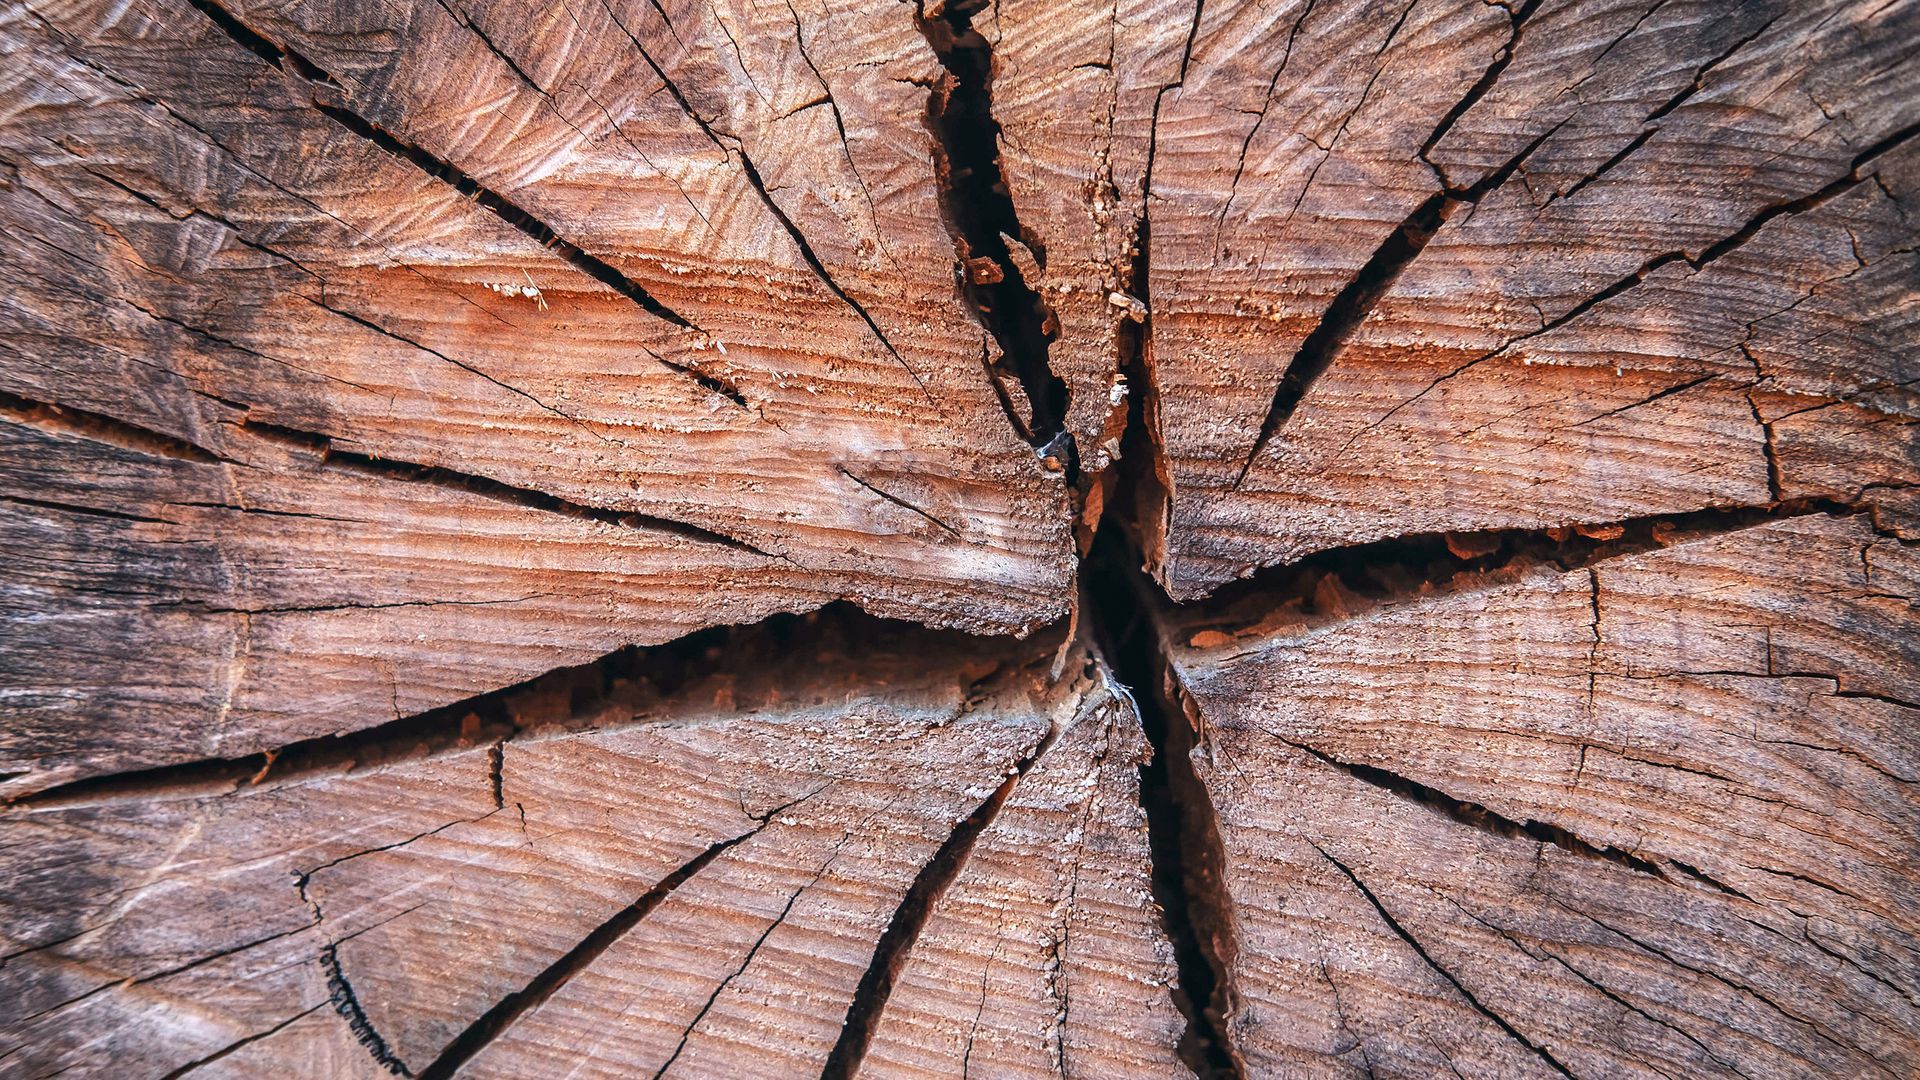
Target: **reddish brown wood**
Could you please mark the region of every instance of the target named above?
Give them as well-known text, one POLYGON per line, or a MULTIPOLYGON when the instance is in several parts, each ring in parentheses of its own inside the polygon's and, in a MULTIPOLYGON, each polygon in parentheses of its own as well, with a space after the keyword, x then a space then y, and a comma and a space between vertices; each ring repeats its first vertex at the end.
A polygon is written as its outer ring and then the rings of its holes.
POLYGON ((1920 1070, 1920 709, 1917 227, 1920 5, 1906 0, 1608 0, 791 2, 80 0, 0 7, 0 1043, 0 1076, 696 1077, 1909 1076, 1920 1070))

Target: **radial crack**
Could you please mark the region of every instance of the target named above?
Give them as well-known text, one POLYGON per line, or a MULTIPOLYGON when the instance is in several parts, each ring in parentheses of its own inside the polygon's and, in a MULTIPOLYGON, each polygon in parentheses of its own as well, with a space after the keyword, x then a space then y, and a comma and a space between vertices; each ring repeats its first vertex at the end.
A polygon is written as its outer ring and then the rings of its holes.
POLYGON ((850 1001, 838 1039, 826 1059, 821 1074, 822 1080, 850 1080, 856 1076, 886 1007, 898 975, 941 897, 959 876, 976 841, 994 819, 1019 782, 1051 745, 1053 732, 1018 764, 997 789, 956 825, 946 840, 923 866, 901 900, 877 942, 872 957, 850 1001))
POLYGON ((1247 1069, 1232 1041, 1230 1022, 1240 1004, 1233 977, 1237 950, 1236 915, 1224 878, 1226 862, 1217 814, 1191 757, 1199 734, 1171 682, 1171 672, 1145 599, 1150 586, 1136 568, 1139 562, 1115 529, 1102 529, 1084 568, 1085 590, 1082 603, 1117 680, 1128 689, 1153 753, 1140 769, 1140 797, 1147 820, 1153 890, 1176 961, 1177 983, 1171 988, 1176 1006, 1188 1022, 1177 1049, 1182 1060, 1202 1080, 1243 1080, 1247 1069))
POLYGON ((1899 130, 1869 146, 1852 160, 1848 172, 1817 190, 1799 198, 1766 206, 1749 218, 1741 227, 1690 255, 1684 248, 1653 255, 1639 266, 1535 329, 1514 337, 1438 377, 1415 394, 1393 406, 1378 419, 1347 438, 1336 458, 1363 436, 1376 429, 1444 383, 1522 343, 1563 327, 1600 305, 1640 285, 1658 269, 1682 261, 1696 272, 1751 241, 1767 224, 1780 217, 1801 214, 1817 208, 1875 176, 1861 171, 1877 159, 1920 133, 1920 122, 1899 130))
POLYGON ((1588 568, 1622 557, 1652 551, 1691 538, 1737 532, 1774 521, 1814 515, 1845 516, 1867 512, 1868 508, 1829 500, 1795 500, 1758 506, 1742 506, 1532 529, 1497 529, 1404 535, 1369 543, 1323 550, 1294 563, 1266 568, 1249 578, 1221 588, 1180 623, 1187 632, 1214 631, 1227 641, 1281 607, 1292 607, 1312 625, 1349 618, 1379 605, 1473 590, 1491 582, 1506 581, 1531 568, 1558 574, 1588 568))
POLYGON ((148 456, 205 464, 216 464, 225 459, 189 441, 107 415, 69 406, 37 401, 0 390, 0 419, 45 431, 79 438, 148 456))
POLYGON ((268 1028, 228 1044, 212 1053, 196 1059, 165 1074, 160 1080, 178 1080, 192 1072, 222 1059, 254 1043, 273 1036, 294 1023, 319 1010, 323 1004, 315 1004, 268 1028))
MULTIPOLYGON (((762 204, 786 232, 809 269, 831 293, 862 320, 879 343, 910 376, 930 403, 937 403, 921 375, 896 348, 867 309, 838 284, 791 217, 775 200, 744 146, 736 139, 730 141, 723 138, 710 121, 696 110, 689 98, 606 1, 601 0, 609 15, 687 117, 692 120, 711 143, 730 159, 737 159, 744 176, 762 204)), ((836 122, 839 114, 835 104, 836 122)))
POLYGON ((1304 396, 1316 380, 1328 370, 1344 346, 1405 269, 1421 253, 1443 224, 1462 206, 1473 206, 1507 180, 1535 151, 1563 125, 1563 121, 1539 135, 1503 165, 1468 188, 1444 187, 1417 206, 1381 244, 1332 300, 1283 373, 1259 433, 1236 478, 1234 488, 1244 483, 1253 465, 1274 436, 1288 423, 1304 396))
MULTIPOLYGON (((1002 128, 991 111, 995 60, 990 43, 971 25, 984 0, 958 0, 943 5, 938 16, 928 17, 924 2, 917 3, 914 20, 945 71, 929 100, 928 125, 934 139, 935 168, 940 184, 942 208, 955 245, 960 288, 1002 353, 1000 363, 989 367, 989 377, 1013 379, 1021 387, 1030 413, 1021 417, 1003 392, 1002 401, 1018 434, 1036 448, 1051 448, 1062 433, 1069 402, 1068 386, 1050 367, 1049 348, 1059 333, 1057 318, 1038 290, 1040 282, 1027 280, 1022 263, 1044 270, 1046 253, 1021 225, 1001 165, 1002 128)), ((1062 449, 1070 482, 1077 476, 1076 451, 1070 438, 1062 449)))
MULTIPOLYGON (((778 615, 748 628, 707 628, 657 646, 622 648, 585 664, 554 669, 524 681, 354 732, 309 738, 243 756, 210 758, 70 780, 8 800, 7 806, 21 812, 166 799, 219 797, 254 788, 273 787, 332 772, 361 772, 401 761, 421 760, 476 749, 536 726, 560 730, 577 728, 600 707, 617 702, 620 688, 651 684, 666 694, 724 663, 726 650, 763 632, 779 635, 801 616, 778 615)), ((849 610, 851 626, 880 626, 849 610)))
POLYGON ((756 824, 742 834, 714 843, 658 882, 579 941, 571 950, 558 957, 520 989, 503 997, 452 1040, 419 1075, 421 1080, 446 1080, 512 1026, 522 1016, 543 1004, 655 910, 673 891, 727 851, 759 834, 777 815, 807 798, 809 794, 753 817, 756 824))
MULTIPOLYGON (((346 129, 447 184, 589 276, 621 294, 651 314, 685 330, 699 328, 655 299, 640 285, 606 262, 558 235, 555 230, 504 195, 486 187, 456 165, 406 141, 343 105, 315 99, 311 105, 346 129)), ((245 24, 243 20, 211 0, 187 0, 231 39, 278 70, 335 88, 342 86, 331 74, 298 53, 274 43, 245 24)))
POLYGON ((1398 937, 1432 970, 1443 978, 1477 1011, 1490 1020, 1502 1031, 1561 1075, 1572 1078, 1573 1074, 1545 1048, 1530 1040, 1503 1017, 1480 1001, 1462 982, 1436 960, 1402 924, 1394 918, 1375 894, 1352 870, 1310 839, 1309 844, 1329 863, 1337 869, 1368 902, 1391 931, 1398 937))
POLYGON ((1520 821, 1509 818, 1479 803, 1459 799, 1440 790, 1376 766, 1341 760, 1316 748, 1270 731, 1274 738, 1305 753, 1321 763, 1368 784, 1390 792, 1457 823, 1496 836, 1511 839, 1525 839, 1554 846, 1570 853, 1611 863, 1665 880, 1667 876, 1659 864, 1618 848, 1592 844, 1560 826, 1531 819, 1520 821))
POLYGON ((718 545, 765 558, 781 557, 730 535, 685 522, 632 511, 624 511, 577 502, 542 490, 514 485, 488 477, 452 469, 341 450, 329 436, 262 422, 246 421, 241 429, 271 440, 318 452, 323 464, 363 475, 428 485, 477 495, 497 502, 586 521, 677 536, 702 543, 718 545))

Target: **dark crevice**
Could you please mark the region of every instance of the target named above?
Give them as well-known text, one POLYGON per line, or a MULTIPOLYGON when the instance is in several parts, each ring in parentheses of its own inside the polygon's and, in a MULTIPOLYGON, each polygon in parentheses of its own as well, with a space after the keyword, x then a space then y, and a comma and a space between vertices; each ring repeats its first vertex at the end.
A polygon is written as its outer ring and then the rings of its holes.
POLYGON ((1002 359, 988 367, 990 379, 1016 383, 1026 399, 1027 415, 1021 416, 1007 390, 999 393, 1015 429, 1031 445, 1060 458, 1070 484, 1077 480, 1077 453, 1070 438, 1060 439, 1069 403, 1066 383, 1050 368, 1049 349, 1059 332, 1056 316, 1022 270, 1023 264, 1044 270, 1046 258, 1043 246, 1021 226, 1000 162, 1001 127, 991 111, 995 60, 990 43, 972 24, 986 0, 955 0, 930 7, 921 1, 914 20, 945 70, 930 96, 928 119, 943 210, 958 256, 957 273, 961 290, 1000 349, 1002 359))
POLYGON ((77 779, 12 798, 7 805, 20 811, 159 799, 219 796, 253 789, 268 789, 320 775, 371 771, 396 763, 478 749, 526 731, 576 730, 631 721, 646 704, 668 696, 745 655, 784 655, 803 641, 888 642, 926 633, 928 648, 952 648, 956 636, 870 616, 843 602, 806 615, 777 615, 750 626, 708 628, 657 646, 627 646, 588 663, 555 669, 531 679, 407 717, 346 734, 321 736, 242 756, 205 759, 77 779))
MULTIPOLYGON (((1140 320, 1123 320, 1117 333, 1118 370, 1127 392, 1125 426, 1121 434, 1117 460, 1121 467, 1098 479, 1108 484, 1101 510, 1115 513, 1142 553, 1142 571, 1156 579, 1164 559, 1172 505, 1173 476, 1166 449, 1159 411, 1160 401, 1151 345, 1153 324, 1150 266, 1150 216, 1144 210, 1137 226, 1132 259, 1125 286, 1145 314, 1140 320)), ((1091 535, 1079 545, 1083 554, 1091 548, 1091 535)))
POLYGON ((273 66, 314 82, 337 88, 340 84, 330 75, 295 50, 272 42, 243 23, 237 16, 210 0, 187 0, 190 4, 209 18, 226 35, 273 66))
POLYGON ((62 405, 40 402, 0 390, 0 419, 55 433, 77 437, 145 455, 204 464, 220 463, 220 457, 193 443, 104 414, 62 405))
POLYGON ((324 465, 364 475, 430 485, 472 494, 507 504, 587 521, 678 536, 701 543, 715 544, 766 558, 780 557, 729 535, 681 521, 644 514, 582 504, 542 491, 448 468, 395 460, 338 449, 328 436, 249 419, 241 424, 242 430, 319 455, 324 465))
POLYGON ((1200 606, 1183 608, 1182 632, 1221 631, 1227 639, 1276 619, 1313 623, 1351 618, 1381 604, 1491 586, 1540 572, 1565 573, 1629 555, 1656 550, 1697 537, 1733 532, 1780 520, 1810 515, 1854 516, 1870 509, 1830 500, 1795 500, 1763 506, 1741 506, 1539 529, 1500 529, 1414 534, 1320 552, 1294 563, 1266 568, 1247 579, 1224 586, 1200 606))
POLYGON ((1765 419, 1757 402, 1750 389, 1747 398, 1755 424, 1760 430, 1762 438, 1762 450, 1766 466, 1769 494, 1774 501, 1779 502, 1784 498, 1784 479, 1776 445, 1776 434, 1772 424, 1765 419))
POLYGON ((1560 826, 1534 820, 1516 821, 1480 804, 1460 799, 1412 779, 1372 765, 1341 760, 1309 745, 1280 737, 1283 741, 1326 765, 1373 786, 1390 792, 1455 822, 1495 836, 1527 840, 1552 845, 1570 853, 1614 864, 1666 880, 1667 875, 1659 864, 1614 847, 1594 845, 1560 826))
MULTIPOLYGON (((846 602, 837 602, 805 614, 777 614, 752 624, 710 627, 658 645, 623 647, 589 662, 554 669, 512 685, 357 731, 309 738, 242 756, 209 758, 80 778, 0 801, 7 813, 156 800, 216 797, 276 788, 324 775, 362 774, 398 764, 478 750, 521 735, 620 728, 666 714, 689 688, 716 674, 764 673, 769 657, 800 659, 822 649, 840 658, 843 666, 869 657, 875 664, 894 663, 906 649, 944 656, 964 652, 975 636, 871 615, 846 602)), ((747 709, 756 693, 742 680, 732 687, 747 709)), ((791 692, 812 668, 798 667, 779 693, 791 692)), ((496 760, 488 761, 489 785, 501 783, 496 760)))
MULTIPOLYGON (((1185 1022, 1175 1053, 1199 1080, 1244 1080, 1246 1069, 1231 1036, 1241 1006, 1233 978, 1238 943, 1233 902, 1225 883, 1226 853, 1212 799, 1191 758, 1200 735, 1188 702, 1177 699, 1177 683, 1155 618, 1167 601, 1153 580, 1163 555, 1173 484, 1162 437, 1151 343, 1151 177, 1153 145, 1150 137, 1142 210, 1126 287, 1145 313, 1141 321, 1122 324, 1117 365, 1127 387, 1125 428, 1120 437, 1119 468, 1105 471, 1100 514, 1082 548, 1077 612, 1116 680, 1129 692, 1152 752, 1139 771, 1139 795, 1147 823, 1151 888, 1176 965, 1169 996, 1185 1022)), ((1202 3, 1196 3, 1178 79, 1155 97, 1155 118, 1166 92, 1184 81, 1200 23, 1202 3)))
MULTIPOLYGON (((642 287, 608 263, 564 239, 549 226, 505 196, 486 187, 457 166, 416 145, 407 142, 343 105, 317 97, 311 102, 315 108, 350 131, 441 180, 548 249, 584 273, 608 286, 655 316, 684 329, 697 329, 693 324, 655 299, 642 287)), ((230 38, 277 69, 338 91, 340 83, 330 74, 296 52, 269 40, 212 0, 188 0, 230 38)))
POLYGON ((489 748, 489 768, 491 792, 495 809, 500 810, 505 808, 505 746, 506 740, 503 736, 489 748))
POLYGON ((1724 894, 1737 897, 1750 903, 1756 903, 1753 897, 1740 890, 1725 883, 1694 866, 1668 856, 1665 860, 1667 864, 1682 874, 1724 894))
POLYGON ((502 998, 454 1038, 420 1074, 420 1080, 441 1080, 450 1077, 525 1014, 539 1007, 641 922, 676 889, 724 853, 758 834, 774 817, 800 800, 796 800, 755 816, 756 825, 745 832, 713 844, 662 879, 579 941, 575 946, 547 966, 520 989, 502 998))
POLYGON ((394 1075, 409 1077, 414 1075, 394 1053, 366 1015, 340 966, 337 954, 337 944, 329 944, 319 954, 329 990, 329 999, 334 1009, 345 1021, 355 1038, 378 1064, 394 1075))
POLYGON ((1019 762, 1012 774, 949 834, 947 839, 917 874, 877 942, 874 953, 853 994, 838 1037, 823 1066, 821 1080, 851 1080, 856 1075, 893 990, 895 980, 936 905, 960 873, 977 839, 988 827, 1020 781, 1048 747, 1044 742, 1019 762))
POLYGON ((1330 367, 1337 353, 1402 271, 1421 252, 1458 202, 1443 190, 1420 204, 1386 239, 1341 291, 1336 294, 1311 332, 1304 339, 1282 375, 1262 426, 1234 484, 1243 483, 1253 464, 1277 432, 1287 424, 1311 384, 1330 367))
POLYGON ((1116 527, 1105 527, 1095 537, 1093 551, 1083 565, 1083 613, 1116 678, 1130 690, 1153 754, 1139 772, 1140 793, 1147 820, 1153 891, 1176 962, 1177 983, 1171 988, 1175 1004, 1188 1023, 1177 1048, 1181 1060, 1202 1080, 1242 1080, 1246 1069, 1231 1039, 1230 1024, 1240 1005, 1232 977, 1237 947, 1233 903, 1224 883, 1225 855, 1215 808, 1191 758, 1199 735, 1185 702, 1178 701, 1173 678, 1152 615, 1151 585, 1140 569, 1140 557, 1116 527))

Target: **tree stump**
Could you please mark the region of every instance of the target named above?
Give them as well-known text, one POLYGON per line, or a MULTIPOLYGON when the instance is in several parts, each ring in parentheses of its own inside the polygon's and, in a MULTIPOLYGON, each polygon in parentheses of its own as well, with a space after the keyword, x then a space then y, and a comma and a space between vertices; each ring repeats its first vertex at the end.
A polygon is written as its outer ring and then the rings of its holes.
POLYGON ((1920 4, 1906 0, 1187 0, 1183 3, 451 0, 295 5, 246 0, 65 0, 0 6, 0 546, 0 1075, 24 1077, 1097 1077, 1920 1076, 1920 4))

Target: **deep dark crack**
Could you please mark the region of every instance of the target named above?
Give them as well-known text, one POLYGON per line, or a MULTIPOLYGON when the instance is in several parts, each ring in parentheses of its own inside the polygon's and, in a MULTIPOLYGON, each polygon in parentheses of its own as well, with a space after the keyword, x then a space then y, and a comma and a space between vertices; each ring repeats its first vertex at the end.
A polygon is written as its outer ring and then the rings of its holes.
POLYGON ((1232 974, 1237 945, 1233 904, 1224 882, 1225 854, 1211 797, 1191 758, 1199 735, 1172 690, 1172 677, 1150 608, 1152 584, 1142 571, 1139 554, 1131 548, 1118 527, 1104 527, 1096 538, 1093 552, 1083 566, 1084 590, 1083 611, 1117 679, 1130 691, 1153 754, 1140 770, 1140 795, 1147 819, 1153 890, 1175 958, 1178 982, 1171 988, 1175 1005, 1188 1022, 1177 1049, 1181 1059, 1202 1080, 1241 1080, 1246 1070, 1232 1041, 1229 1023, 1239 1007, 1232 974))
POLYGON ((1076 452, 1070 439, 1060 440, 1068 405, 1068 386, 1050 367, 1048 350, 1060 331, 1053 312, 1022 270, 1022 263, 1045 270, 1045 247, 1021 225, 1000 163, 1001 128, 991 109, 996 60, 989 42, 973 25, 974 17, 987 6, 983 0, 958 0, 929 15, 924 4, 916 10, 916 23, 946 71, 930 97, 928 123, 934 138, 935 169, 940 181, 942 207, 956 247, 958 284, 1000 349, 1002 358, 988 364, 988 373, 1017 432, 1032 445, 1060 455, 1070 482, 1076 476, 1076 452), (1013 400, 1007 382, 1017 385, 1026 402, 1024 416, 1013 400), (1011 244, 1026 250, 1017 258, 1011 244))

